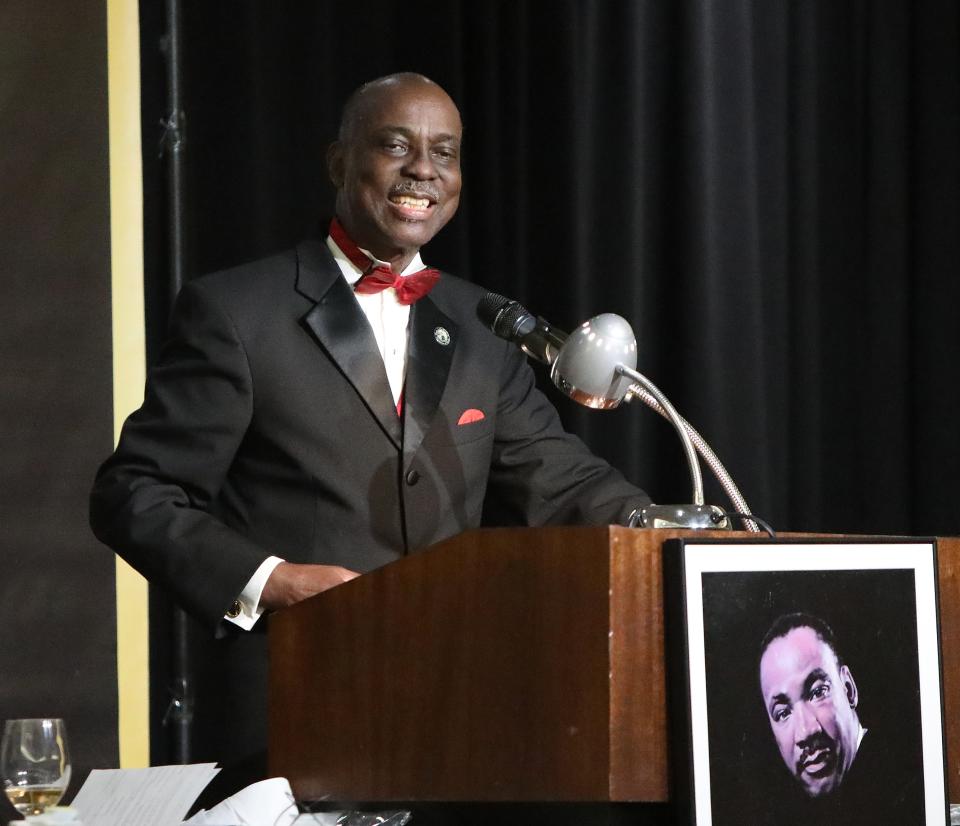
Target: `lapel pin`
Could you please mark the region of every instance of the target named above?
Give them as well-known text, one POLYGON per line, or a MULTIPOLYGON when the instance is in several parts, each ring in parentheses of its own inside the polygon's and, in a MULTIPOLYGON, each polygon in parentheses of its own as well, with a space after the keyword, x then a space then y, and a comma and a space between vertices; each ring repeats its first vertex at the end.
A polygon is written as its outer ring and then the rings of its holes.
POLYGON ((449 332, 443 326, 437 326, 433 332, 435 341, 442 346, 450 345, 451 339, 449 332))

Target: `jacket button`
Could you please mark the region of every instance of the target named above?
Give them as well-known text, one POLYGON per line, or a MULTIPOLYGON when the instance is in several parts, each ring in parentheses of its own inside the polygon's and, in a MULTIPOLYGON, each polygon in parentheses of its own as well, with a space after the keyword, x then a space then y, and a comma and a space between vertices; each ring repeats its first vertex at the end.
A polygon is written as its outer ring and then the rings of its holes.
POLYGON ((406 483, 411 486, 416 485, 420 478, 420 473, 416 470, 410 470, 406 475, 406 483))

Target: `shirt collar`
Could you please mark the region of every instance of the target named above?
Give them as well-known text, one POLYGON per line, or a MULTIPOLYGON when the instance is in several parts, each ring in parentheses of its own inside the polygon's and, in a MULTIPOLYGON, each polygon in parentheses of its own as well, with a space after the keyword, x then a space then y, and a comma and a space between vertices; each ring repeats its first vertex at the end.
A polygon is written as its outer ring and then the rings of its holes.
MULTIPOLYGON (((332 238, 328 235, 326 239, 327 246, 348 283, 353 286, 363 273, 349 259, 343 252, 332 238)), ((405 269, 401 272, 401 276, 406 276, 424 269, 424 265, 419 250, 405 269)), ((390 267, 388 263, 378 259, 365 249, 360 248, 362 252, 370 257, 375 263, 390 267)))

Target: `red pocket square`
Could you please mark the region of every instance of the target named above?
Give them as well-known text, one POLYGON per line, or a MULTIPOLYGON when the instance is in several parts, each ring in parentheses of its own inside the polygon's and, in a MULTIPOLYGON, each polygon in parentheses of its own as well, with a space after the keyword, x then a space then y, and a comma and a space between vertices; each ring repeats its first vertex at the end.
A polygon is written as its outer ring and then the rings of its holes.
POLYGON ((464 411, 457 422, 458 425, 464 425, 469 424, 483 420, 485 418, 484 414, 481 410, 472 408, 464 411))

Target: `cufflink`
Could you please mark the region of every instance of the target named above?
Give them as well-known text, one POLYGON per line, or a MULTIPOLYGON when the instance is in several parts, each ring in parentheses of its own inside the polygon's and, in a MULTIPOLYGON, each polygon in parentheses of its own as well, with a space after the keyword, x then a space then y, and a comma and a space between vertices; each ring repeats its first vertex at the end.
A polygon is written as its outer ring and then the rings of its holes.
POLYGON ((234 600, 231 604, 229 608, 226 612, 225 616, 230 619, 235 619, 241 615, 242 611, 241 604, 239 600, 234 600))

